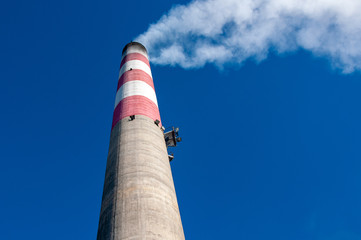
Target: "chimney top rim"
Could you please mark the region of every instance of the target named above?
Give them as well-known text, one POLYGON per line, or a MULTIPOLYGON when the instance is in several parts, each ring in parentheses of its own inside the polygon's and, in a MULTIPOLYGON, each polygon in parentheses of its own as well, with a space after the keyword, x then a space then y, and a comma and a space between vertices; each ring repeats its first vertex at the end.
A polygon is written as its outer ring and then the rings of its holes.
POLYGON ((124 54, 127 49, 132 46, 138 46, 142 48, 142 50, 143 48, 145 52, 148 53, 146 48, 141 43, 132 41, 132 42, 129 43, 125 45, 125 47, 123 49, 122 54, 124 54))

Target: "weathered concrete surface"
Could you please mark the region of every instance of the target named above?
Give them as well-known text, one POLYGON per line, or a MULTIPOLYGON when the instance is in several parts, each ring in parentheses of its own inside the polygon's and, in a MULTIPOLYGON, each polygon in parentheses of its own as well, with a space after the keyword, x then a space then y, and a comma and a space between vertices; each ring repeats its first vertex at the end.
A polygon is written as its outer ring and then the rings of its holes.
POLYGON ((180 215, 167 152, 162 130, 149 118, 138 114, 132 122, 128 117, 118 122, 111 132, 111 136, 107 164, 100 217, 97 240, 122 240, 151 239, 174 240, 185 239, 182 226, 180 215))

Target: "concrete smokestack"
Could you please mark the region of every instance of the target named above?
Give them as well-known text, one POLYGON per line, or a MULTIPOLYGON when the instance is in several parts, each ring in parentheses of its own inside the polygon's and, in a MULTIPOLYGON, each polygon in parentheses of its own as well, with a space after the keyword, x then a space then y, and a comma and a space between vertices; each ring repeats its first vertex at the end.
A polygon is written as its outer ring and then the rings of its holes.
POLYGON ((116 97, 104 185, 97 240, 145 239, 174 240, 185 239, 179 211, 163 130, 161 128, 161 121, 147 52, 144 46, 136 42, 131 42, 124 47, 123 51, 116 97))

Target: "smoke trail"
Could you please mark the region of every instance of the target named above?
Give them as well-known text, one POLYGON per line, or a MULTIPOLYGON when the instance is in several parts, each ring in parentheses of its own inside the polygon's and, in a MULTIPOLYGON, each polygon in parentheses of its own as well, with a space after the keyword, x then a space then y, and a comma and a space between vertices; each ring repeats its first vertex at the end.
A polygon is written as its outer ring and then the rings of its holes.
POLYGON ((248 58, 260 61, 266 58, 269 52, 283 53, 303 49, 310 51, 315 55, 329 58, 333 66, 340 69, 345 73, 361 70, 361 0, 196 0, 185 6, 180 5, 173 8, 156 23, 151 25, 146 32, 137 37, 136 41, 143 43, 148 49, 153 63, 164 65, 178 65, 184 68, 198 68, 203 66, 207 63, 212 63, 222 68, 225 64, 240 64, 248 58))

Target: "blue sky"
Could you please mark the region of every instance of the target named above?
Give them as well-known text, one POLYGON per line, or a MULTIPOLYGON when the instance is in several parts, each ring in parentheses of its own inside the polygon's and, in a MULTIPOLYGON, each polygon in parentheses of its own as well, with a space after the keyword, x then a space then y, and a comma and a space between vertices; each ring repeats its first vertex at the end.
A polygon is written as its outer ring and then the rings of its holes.
MULTIPOLYGON (((247 59, 242 66, 228 66, 222 71, 208 63, 203 68, 186 70, 179 67, 151 65, 163 124, 167 126, 179 126, 183 141, 174 151, 176 159, 171 163, 186 239, 307 240, 361 240, 361 154, 360 149, 361 137, 361 75, 357 71, 346 75, 331 67, 329 58, 316 57, 306 50, 279 55, 271 52, 268 58, 259 63, 247 59)), ((0 230, 2 239, 95 239, 97 230, 105 168, 121 52, 124 45, 145 31, 175 4, 186 4, 187 1, 170 2, 165 0, 128 2, 120 1, 54 1, 9 1, 0 8, 0 101, 0 160, 1 207, 0 230)))

